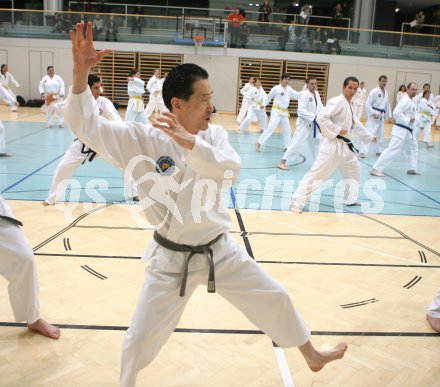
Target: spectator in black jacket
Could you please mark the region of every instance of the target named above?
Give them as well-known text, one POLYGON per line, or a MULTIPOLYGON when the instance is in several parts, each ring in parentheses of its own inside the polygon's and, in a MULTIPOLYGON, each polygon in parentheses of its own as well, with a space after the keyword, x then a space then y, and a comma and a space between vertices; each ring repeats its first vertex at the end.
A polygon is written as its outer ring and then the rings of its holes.
POLYGON ((260 32, 261 34, 265 34, 267 30, 267 26, 268 25, 264 24, 269 22, 269 16, 272 12, 272 9, 270 5, 268 0, 264 0, 264 3, 260 6, 259 10, 259 14, 258 21, 260 22, 259 27, 260 25, 260 32))
POLYGON ((300 10, 299 6, 298 5, 297 0, 293 0, 291 4, 288 7, 286 11, 287 16, 286 17, 286 23, 290 24, 294 19, 296 14, 298 14, 300 10))

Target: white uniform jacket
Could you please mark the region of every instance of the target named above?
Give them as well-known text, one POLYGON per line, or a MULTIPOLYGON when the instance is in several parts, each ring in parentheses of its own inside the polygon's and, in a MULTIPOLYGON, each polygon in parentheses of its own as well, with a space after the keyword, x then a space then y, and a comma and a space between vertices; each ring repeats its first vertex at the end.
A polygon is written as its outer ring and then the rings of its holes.
MULTIPOLYGON (((127 122, 123 123, 107 121, 98 115, 95 101, 88 87, 83 93, 77 95, 70 93, 66 103, 65 118, 70 128, 81 141, 93 149, 105 160, 120 168, 125 168, 134 163, 134 167, 129 169, 136 181, 141 199, 141 207, 147 219, 163 237, 180 244, 195 245, 205 244, 230 229, 230 218, 221 198, 221 190, 222 180, 226 178, 232 184, 237 180, 240 168, 240 158, 228 141, 228 134, 221 126, 210 125, 206 131, 200 131, 195 137, 195 143, 192 150, 186 150, 179 146, 168 136, 151 125, 146 125, 135 122, 127 122), (209 192, 211 199, 208 203, 206 196, 209 192), (200 211, 200 202, 206 206, 200 211)), ((169 272, 182 273, 184 266, 184 255, 164 249, 157 249, 157 242, 151 241, 144 255, 144 259, 158 258, 153 262, 158 268, 169 272)), ((196 270, 207 265, 206 257, 200 256, 191 261, 190 270, 196 270)))
POLYGON ((388 94, 387 90, 383 91, 379 87, 375 87, 377 88, 372 89, 369 94, 365 104, 365 109, 367 113, 368 117, 371 117, 375 114, 379 114, 382 118, 387 119, 391 119, 391 110, 389 102, 388 94), (384 110, 386 113, 382 113, 376 109, 384 110))
POLYGON ((313 128, 313 122, 315 118, 323 108, 319 92, 315 90, 314 95, 308 90, 303 90, 300 94, 298 101, 298 118, 296 124, 298 128, 313 128))
POLYGON ((324 137, 320 147, 332 147, 336 144, 336 150, 341 156, 345 156, 349 155, 351 151, 346 143, 342 140, 336 138, 342 128, 350 129, 350 132, 343 136, 349 138, 351 133, 356 133, 361 139, 363 143, 370 143, 373 137, 364 127, 353 112, 352 107, 343 94, 330 99, 327 104, 318 115, 316 120, 320 126, 323 137, 324 137))
POLYGON ((354 96, 352 101, 353 103, 353 105, 362 106, 364 105, 366 99, 367 91, 364 87, 364 89, 361 89, 360 86, 357 90, 356 94, 354 96))
POLYGON ((6 74, 1 74, 0 72, 0 83, 7 89, 11 88, 11 84, 18 88, 20 87, 19 83, 17 82, 10 72, 6 72, 6 74))
POLYGON ((404 128, 397 125, 397 124, 405 126, 411 128, 414 134, 418 133, 417 132, 417 128, 421 126, 420 119, 414 102, 406 93, 401 99, 399 103, 395 108, 393 112, 395 123, 392 129, 392 135, 402 139, 406 139, 410 131, 404 128), (415 118, 414 122, 410 123, 411 118, 415 118))
MULTIPOLYGON (((420 103, 423 98, 423 92, 422 92, 418 94, 414 98, 415 105, 418 107, 420 103)), ((435 97, 433 93, 431 92, 428 102, 432 105, 434 106, 435 104, 435 97)))
POLYGON ((258 88, 254 86, 250 86, 243 95, 248 101, 250 109, 251 108, 260 108, 263 104, 267 97, 266 93, 262 87, 258 88))
POLYGON ((1 195, 0 196, 0 215, 5 216, 12 218, 15 218, 11 209, 5 201, 1 195))
POLYGON ((247 93, 253 85, 248 82, 248 83, 245 84, 240 90, 240 94, 244 96, 246 96, 247 93))
POLYGON ((59 76, 55 74, 52 78, 47 75, 45 76, 44 76, 40 82, 39 86, 39 90, 40 94, 54 94, 60 96, 58 97, 63 97, 65 94, 65 87, 63 79, 59 76))
POLYGON ((142 79, 133 77, 128 83, 128 94, 130 98, 128 103, 127 110, 132 111, 139 112, 143 112, 144 108, 145 108, 144 103, 142 97, 145 92, 145 83, 142 79))
POLYGON ((152 95, 159 91, 161 91, 161 87, 160 82, 161 81, 158 77, 154 76, 152 76, 149 80, 147 84, 147 89, 150 93, 150 95, 152 95))
POLYGON ((284 87, 280 84, 273 87, 270 92, 262 106, 267 106, 273 98, 274 100, 273 104, 271 109, 275 109, 280 116, 289 116, 288 109, 291 99, 298 99, 300 94, 301 93, 296 91, 289 86, 284 87))

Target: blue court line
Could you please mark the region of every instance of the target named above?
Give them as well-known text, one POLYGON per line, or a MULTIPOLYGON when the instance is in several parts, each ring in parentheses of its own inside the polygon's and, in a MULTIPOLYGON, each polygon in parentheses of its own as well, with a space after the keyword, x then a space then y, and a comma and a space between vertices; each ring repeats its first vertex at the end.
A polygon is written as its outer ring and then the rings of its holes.
POLYGON ((0 194, 2 194, 6 192, 10 189, 16 186, 39 171, 52 163, 57 160, 64 156, 64 152, 63 154, 59 156, 48 162, 41 167, 35 170, 29 174, 19 180, 11 185, 5 188, 4 190, 0 191, 0 194))
POLYGON ((7 142, 6 143, 6 144, 10 144, 11 143, 19 140, 25 138, 42 131, 47 130, 46 128, 42 128, 44 129, 40 129, 34 132, 29 133, 25 135, 11 140, 7 142))
MULTIPOLYGON (((387 177, 388 177, 398 182, 416 192, 440 205, 440 202, 428 195, 414 188, 400 180, 384 172, 387 177)), ((373 168, 373 166, 364 161, 360 160, 358 160, 367 165, 371 168, 373 168)))

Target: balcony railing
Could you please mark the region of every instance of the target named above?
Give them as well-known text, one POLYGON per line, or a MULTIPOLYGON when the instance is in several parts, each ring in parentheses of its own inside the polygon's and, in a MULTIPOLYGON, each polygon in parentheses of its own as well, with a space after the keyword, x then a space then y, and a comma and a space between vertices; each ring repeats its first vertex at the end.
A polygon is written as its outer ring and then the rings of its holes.
POLYGON ((70 12, 49 13, 44 11, 0 9, 0 37, 15 37, 49 39, 69 39, 68 32, 79 20, 94 22, 94 38, 99 41, 112 41, 155 44, 193 45, 194 36, 201 36, 205 38, 204 45, 221 48, 237 48, 257 50, 277 50, 309 53, 388 58, 439 62, 440 58, 440 36, 437 32, 426 34, 410 32, 398 32, 345 28, 337 28, 329 26, 296 24, 294 19, 291 24, 273 22, 265 23, 246 19, 237 29, 224 19, 225 14, 216 16, 210 15, 198 16, 191 14, 169 16, 157 15, 128 15, 124 13, 92 13, 70 12))

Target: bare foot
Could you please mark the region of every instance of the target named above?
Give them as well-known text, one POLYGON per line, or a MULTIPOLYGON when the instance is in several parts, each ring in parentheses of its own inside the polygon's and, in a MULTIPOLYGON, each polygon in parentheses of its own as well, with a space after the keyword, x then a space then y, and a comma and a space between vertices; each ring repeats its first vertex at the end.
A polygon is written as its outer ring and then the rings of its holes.
POLYGON ((284 164, 286 163, 281 162, 278 164, 278 168, 282 170, 289 170, 289 168, 284 164))
POLYGON ((60 335, 60 331, 59 327, 51 325, 43 319, 41 317, 40 319, 36 321, 37 322, 31 324, 27 324, 28 328, 28 329, 36 331, 47 337, 54 339, 59 339, 60 335))
POLYGON ((431 316, 428 314, 427 313, 426 318, 430 325, 433 330, 440 333, 440 318, 436 318, 431 316))
POLYGON ((303 355, 310 369, 314 372, 318 372, 328 363, 335 360, 340 359, 343 357, 348 347, 346 343, 341 343, 337 345, 337 346, 330 350, 320 352, 313 348, 310 342, 309 342, 299 348, 303 355))
POLYGON ((45 200, 45 201, 42 202, 42 205, 45 206, 49 206, 55 204, 53 203, 49 203, 49 202, 45 200))
POLYGON ((258 141, 255 145, 255 148, 256 152, 260 152, 260 150, 261 144, 258 143, 258 141))
POLYGON ((295 213, 302 213, 302 210, 293 203, 291 203, 290 208, 291 211, 295 213))

